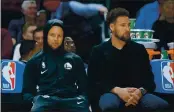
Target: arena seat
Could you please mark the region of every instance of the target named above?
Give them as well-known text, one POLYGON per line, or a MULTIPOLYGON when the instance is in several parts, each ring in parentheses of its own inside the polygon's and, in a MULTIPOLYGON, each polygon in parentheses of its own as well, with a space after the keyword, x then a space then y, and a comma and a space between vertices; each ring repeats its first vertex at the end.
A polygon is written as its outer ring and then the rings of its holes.
POLYGON ((23 74, 25 66, 25 63, 19 61, 7 60, 1 60, 1 97, 2 111, 5 112, 14 111, 21 112, 25 110, 23 109, 31 108, 31 104, 27 104, 23 102, 22 93, 23 78, 23 74))

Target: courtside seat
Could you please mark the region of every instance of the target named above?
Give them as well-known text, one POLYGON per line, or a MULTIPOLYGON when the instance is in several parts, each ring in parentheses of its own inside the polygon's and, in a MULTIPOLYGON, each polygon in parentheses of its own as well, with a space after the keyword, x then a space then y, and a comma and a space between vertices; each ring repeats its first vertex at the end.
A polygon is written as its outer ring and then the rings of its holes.
MULTIPOLYGON (((171 110, 174 111, 174 61, 166 59, 156 59, 151 61, 152 71, 154 75, 154 79, 156 86, 156 87, 155 91, 154 91, 156 95, 168 101, 170 105, 171 110)), ((170 112, 170 110, 168 111, 170 112)))
POLYGON ((154 75, 154 79, 156 86, 155 92, 160 93, 170 94, 174 94, 174 61, 165 59, 166 60, 157 59, 155 60, 153 60, 151 61, 152 71, 154 75))
POLYGON ((21 110, 25 108, 27 108, 24 103, 23 101, 22 94, 23 78, 23 74, 25 66, 25 63, 19 61, 7 60, 1 60, 1 97, 2 111, 5 112, 11 111, 15 111, 19 112, 21 110))
POLYGON ((1 74, 2 72, 1 79, 1 87, 2 93, 20 93, 22 92, 23 78, 23 74, 25 66, 25 63, 19 61, 7 60, 1 60, 1 74))

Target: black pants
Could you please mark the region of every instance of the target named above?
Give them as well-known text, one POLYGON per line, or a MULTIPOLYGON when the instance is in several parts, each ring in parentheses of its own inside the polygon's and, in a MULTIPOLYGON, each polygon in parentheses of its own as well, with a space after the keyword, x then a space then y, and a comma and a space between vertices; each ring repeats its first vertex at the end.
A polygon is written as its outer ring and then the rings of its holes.
POLYGON ((88 102, 85 97, 81 96, 72 98, 62 98, 55 96, 41 95, 37 95, 39 96, 34 97, 33 101, 33 105, 31 111, 32 112, 46 112, 44 111, 52 112, 50 111, 55 112, 55 111, 58 112, 85 112, 89 112, 89 109, 88 102))

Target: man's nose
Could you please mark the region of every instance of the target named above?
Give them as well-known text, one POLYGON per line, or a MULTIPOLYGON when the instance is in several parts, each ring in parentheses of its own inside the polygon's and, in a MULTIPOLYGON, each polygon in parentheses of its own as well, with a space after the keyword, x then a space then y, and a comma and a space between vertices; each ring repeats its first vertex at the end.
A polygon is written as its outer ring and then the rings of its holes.
POLYGON ((56 41, 58 40, 58 36, 57 34, 54 38, 55 42, 56 41))

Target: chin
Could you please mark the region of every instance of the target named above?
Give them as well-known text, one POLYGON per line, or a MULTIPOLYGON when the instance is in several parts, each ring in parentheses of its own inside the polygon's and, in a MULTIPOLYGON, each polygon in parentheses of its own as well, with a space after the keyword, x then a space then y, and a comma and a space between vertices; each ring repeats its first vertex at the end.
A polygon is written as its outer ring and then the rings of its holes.
POLYGON ((58 47, 54 48, 56 47, 52 47, 53 51, 54 50, 58 49, 58 47))
POLYGON ((125 40, 129 40, 131 38, 127 36, 128 37, 124 37, 125 40))
POLYGON ((130 40, 132 38, 127 38, 125 39, 130 40))

